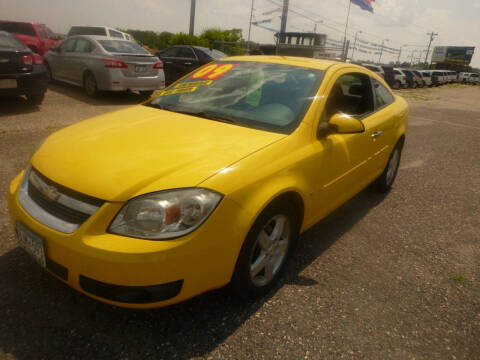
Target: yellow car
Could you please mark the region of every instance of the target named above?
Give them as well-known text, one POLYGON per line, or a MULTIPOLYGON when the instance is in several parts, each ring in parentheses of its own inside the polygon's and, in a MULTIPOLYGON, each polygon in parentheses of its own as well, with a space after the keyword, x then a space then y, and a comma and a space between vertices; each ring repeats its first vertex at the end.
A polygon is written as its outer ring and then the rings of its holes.
POLYGON ((299 235, 371 183, 383 192, 390 189, 397 173, 407 125, 408 105, 402 98, 392 94, 385 82, 373 72, 356 65, 306 58, 263 56, 225 58, 206 65, 187 75, 146 103, 92 118, 52 133, 33 156, 30 165, 12 181, 9 190, 9 209, 21 246, 52 274, 72 287, 95 299, 119 306, 138 308, 158 307, 179 302, 230 283, 238 294, 248 296, 262 294, 269 290, 281 274, 299 235))

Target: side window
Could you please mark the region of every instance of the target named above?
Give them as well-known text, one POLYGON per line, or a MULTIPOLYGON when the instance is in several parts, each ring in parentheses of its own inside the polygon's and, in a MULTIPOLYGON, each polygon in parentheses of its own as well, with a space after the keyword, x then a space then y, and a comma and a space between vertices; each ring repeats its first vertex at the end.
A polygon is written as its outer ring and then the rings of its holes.
POLYGON ((48 38, 47 34, 44 28, 40 26, 37 26, 37 30, 41 38, 46 39, 48 38))
POLYGON ((160 55, 162 57, 178 57, 178 55, 177 55, 180 48, 176 47, 172 47, 172 48, 167 49, 161 52, 160 55))
POLYGON ((120 32, 112 30, 109 30, 110 37, 119 38, 123 39, 123 34, 120 32))
POLYGON ((374 79, 372 79, 373 82, 374 92, 376 103, 376 109, 386 106, 394 102, 394 98, 393 96, 381 83, 374 79))
POLYGON ((359 73, 351 73, 343 75, 338 78, 330 91, 326 105, 325 114, 328 120, 337 113, 342 113, 361 118, 374 111, 374 105, 371 85, 369 76, 359 73))
POLYGON ((62 52, 73 52, 75 45, 75 44, 77 40, 75 39, 71 39, 62 43, 61 48, 62 52))
POLYGON ((74 52, 79 53, 88 53, 92 51, 93 50, 93 46, 92 45, 88 40, 84 39, 77 39, 75 46, 74 52))
POLYGON ((177 56, 178 57, 191 59, 195 59, 195 56, 192 50, 189 48, 181 47, 183 48, 178 48, 179 50, 177 56))

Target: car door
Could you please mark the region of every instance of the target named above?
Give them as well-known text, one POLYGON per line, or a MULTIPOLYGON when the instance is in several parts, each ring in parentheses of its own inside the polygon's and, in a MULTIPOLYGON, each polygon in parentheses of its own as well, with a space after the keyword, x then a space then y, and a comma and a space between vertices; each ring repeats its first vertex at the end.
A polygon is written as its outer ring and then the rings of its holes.
POLYGON ((365 73, 345 69, 335 73, 327 87, 325 107, 319 122, 319 129, 328 129, 328 120, 337 113, 348 114, 364 124, 365 131, 360 133, 346 134, 339 134, 331 131, 319 132, 318 140, 314 142, 317 166, 315 175, 316 185, 314 192, 315 214, 320 218, 339 206, 362 189, 377 177, 381 172, 379 165, 387 150, 379 139, 388 132, 383 123, 385 114, 376 114, 375 109, 375 102, 371 78, 365 73))
POLYGON ((199 60, 192 48, 188 47, 180 47, 177 55, 178 59, 178 65, 180 76, 184 76, 184 75, 189 73, 195 69, 199 66, 199 60))
POLYGON ((165 82, 167 86, 179 78, 181 73, 178 63, 181 60, 177 57, 181 48, 179 47, 172 47, 158 53, 158 56, 162 61, 164 65, 165 82))
POLYGON ((70 72, 69 79, 74 82, 78 84, 83 84, 83 76, 84 70, 88 68, 88 64, 90 60, 90 54, 94 48, 93 44, 87 39, 83 38, 78 38, 75 44, 74 48, 73 53, 70 57, 71 61, 69 65, 70 72))
POLYGON ((67 81, 74 82, 75 75, 75 48, 77 39, 69 39, 65 44, 65 48, 63 45, 61 48, 61 59, 62 63, 61 67, 62 71, 62 78, 67 81), (70 43, 70 40, 74 41, 70 43))
POLYGON ((72 54, 75 45, 76 39, 68 39, 63 42, 60 46, 58 51, 52 51, 49 55, 49 64, 52 74, 55 79, 66 79, 66 68, 69 54, 72 54))

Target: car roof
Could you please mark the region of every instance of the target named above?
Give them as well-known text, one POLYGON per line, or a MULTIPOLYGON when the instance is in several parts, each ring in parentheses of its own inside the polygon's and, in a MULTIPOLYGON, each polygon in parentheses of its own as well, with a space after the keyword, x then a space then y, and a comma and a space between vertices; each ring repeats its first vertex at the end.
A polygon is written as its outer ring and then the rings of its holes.
POLYGON ((98 35, 71 35, 73 36, 69 36, 68 39, 83 38, 87 38, 93 40, 115 40, 122 41, 131 42, 131 41, 121 38, 113 38, 108 36, 98 35))
POLYGON ((345 67, 349 67, 366 70, 363 66, 356 65, 354 64, 328 60, 302 57, 281 56, 259 55, 252 55, 250 56, 236 56, 219 59, 219 61, 248 61, 268 63, 279 64, 312 68, 320 70, 325 70, 331 66, 336 65, 344 65, 345 67))

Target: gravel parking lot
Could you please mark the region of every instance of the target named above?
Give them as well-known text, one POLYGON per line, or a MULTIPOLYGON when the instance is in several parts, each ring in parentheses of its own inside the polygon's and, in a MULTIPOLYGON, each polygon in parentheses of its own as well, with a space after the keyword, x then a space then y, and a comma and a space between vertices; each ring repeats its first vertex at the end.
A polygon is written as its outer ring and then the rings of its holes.
POLYGON ((326 219, 304 234, 283 283, 266 297, 247 303, 235 299, 223 289, 168 308, 144 311, 134 311, 111 307, 97 302, 69 288, 43 271, 19 247, 8 218, 6 195, 9 182, 26 164, 30 155, 47 135, 59 128, 92 116, 140 102, 146 99, 134 94, 106 95, 97 100, 88 99, 79 88, 52 83, 42 106, 32 109, 20 98, 0 99, 0 313, 0 359, 245 359, 480 359, 480 86, 451 85, 439 88, 398 91, 411 102, 411 115, 406 145, 399 175, 390 194, 383 196, 365 190, 326 219))

